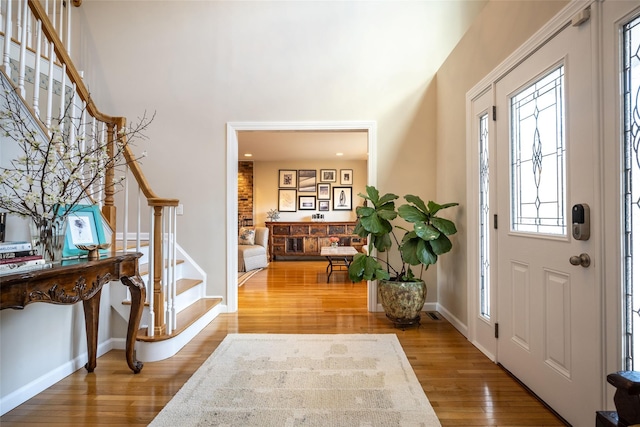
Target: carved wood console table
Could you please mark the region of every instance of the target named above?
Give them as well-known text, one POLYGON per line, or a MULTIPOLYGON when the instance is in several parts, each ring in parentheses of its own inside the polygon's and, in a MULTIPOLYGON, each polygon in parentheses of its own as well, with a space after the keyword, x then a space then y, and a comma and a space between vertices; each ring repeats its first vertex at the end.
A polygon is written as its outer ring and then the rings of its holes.
POLYGON ((83 260, 63 261, 62 265, 47 269, 0 276, 0 309, 23 309, 27 304, 39 302, 68 305, 82 301, 84 310, 88 357, 88 361, 85 367, 91 373, 96 366, 97 340, 101 290, 105 283, 119 280, 130 289, 132 301, 126 340, 126 358, 129 368, 135 373, 140 372, 144 364, 134 359, 135 339, 142 313, 146 294, 144 284, 139 275, 138 263, 141 253, 127 253, 92 261, 83 260))

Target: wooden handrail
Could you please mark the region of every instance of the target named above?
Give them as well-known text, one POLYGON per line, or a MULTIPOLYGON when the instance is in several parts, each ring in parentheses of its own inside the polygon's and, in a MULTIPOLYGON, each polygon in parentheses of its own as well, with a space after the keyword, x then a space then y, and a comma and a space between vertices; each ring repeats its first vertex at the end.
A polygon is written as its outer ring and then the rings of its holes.
POLYGON ((87 105, 87 109, 92 116, 104 122, 111 123, 116 123, 117 118, 112 116, 107 115, 99 111, 91 98, 90 94, 79 73, 75 67, 63 43, 59 37, 53 25, 49 19, 44 9, 38 0, 28 0, 29 6, 36 19, 41 21, 43 32, 49 41, 53 43, 55 53, 60 62, 66 65, 67 74, 71 81, 76 85, 76 89, 81 98, 87 105))
MULTIPOLYGON (((67 52, 63 43, 49 19, 45 10, 38 0, 28 0, 29 6, 36 19, 41 20, 43 32, 49 41, 53 43, 56 56, 60 62, 66 65, 67 74, 71 82, 75 84, 79 96, 86 103, 89 114, 102 122, 115 125, 117 129, 123 128, 126 124, 126 117, 115 117, 102 113, 95 105, 85 84, 67 52)), ((132 173, 146 198, 158 198, 151 188, 129 146, 125 144, 124 155, 132 173)))
POLYGON ((179 199, 157 198, 149 198, 148 201, 148 206, 157 207, 155 206, 172 207, 177 207, 179 204, 179 199))

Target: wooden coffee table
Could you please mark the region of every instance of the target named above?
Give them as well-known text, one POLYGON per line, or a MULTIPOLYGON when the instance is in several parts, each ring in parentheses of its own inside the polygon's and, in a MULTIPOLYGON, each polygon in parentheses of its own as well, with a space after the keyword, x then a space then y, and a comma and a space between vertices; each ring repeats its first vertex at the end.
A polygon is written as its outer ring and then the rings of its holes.
POLYGON ((359 252, 352 246, 339 246, 335 247, 327 246, 321 247, 321 256, 327 257, 328 265, 326 269, 327 275, 327 283, 329 283, 330 277, 334 270, 334 269, 343 271, 347 270, 354 255, 359 252))

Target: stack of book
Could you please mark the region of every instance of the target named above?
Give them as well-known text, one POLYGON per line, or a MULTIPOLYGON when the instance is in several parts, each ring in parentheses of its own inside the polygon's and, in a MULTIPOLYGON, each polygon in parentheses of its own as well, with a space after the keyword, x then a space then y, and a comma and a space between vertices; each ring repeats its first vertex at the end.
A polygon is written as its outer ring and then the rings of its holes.
POLYGON ((8 274, 12 274, 47 268, 51 267, 51 263, 46 262, 42 255, 37 254, 36 250, 32 248, 32 243, 25 241, 10 241, 8 242, 0 242, 0 275, 8 274))

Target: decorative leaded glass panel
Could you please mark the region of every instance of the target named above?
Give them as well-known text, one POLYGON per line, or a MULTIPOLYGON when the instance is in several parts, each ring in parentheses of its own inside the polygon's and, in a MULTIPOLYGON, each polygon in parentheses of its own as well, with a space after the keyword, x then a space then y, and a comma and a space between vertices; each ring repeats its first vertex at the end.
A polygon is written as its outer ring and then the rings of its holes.
POLYGON ((640 351, 640 334, 633 334, 640 326, 640 283, 636 282, 634 272, 636 264, 635 254, 640 253, 640 239, 635 239, 635 233, 640 231, 640 188, 633 185, 637 179, 640 183, 640 98, 640 17, 623 26, 623 53, 624 61, 623 80, 624 102, 624 173, 623 187, 624 195, 624 264, 625 324, 625 370, 636 370, 640 368, 635 364, 634 355, 640 351))
POLYGON ((485 114, 479 118, 479 142, 480 154, 479 158, 480 162, 479 168, 480 176, 480 204, 479 208, 480 218, 480 298, 479 302, 481 315, 490 320, 490 246, 489 233, 490 229, 489 222, 489 148, 488 139, 489 135, 488 124, 488 115, 485 114))
POLYGON ((566 223, 565 155, 564 116, 564 66, 560 66, 511 98, 511 229, 516 231, 557 235, 566 235, 567 228, 566 223))

